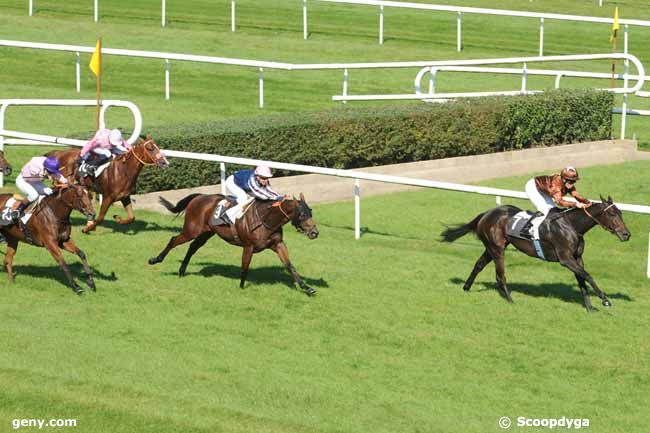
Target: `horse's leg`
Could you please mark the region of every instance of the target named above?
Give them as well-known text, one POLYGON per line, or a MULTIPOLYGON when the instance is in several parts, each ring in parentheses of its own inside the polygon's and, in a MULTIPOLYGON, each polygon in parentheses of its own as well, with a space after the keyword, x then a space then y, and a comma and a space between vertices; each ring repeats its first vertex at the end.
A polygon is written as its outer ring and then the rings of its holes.
POLYGON ((4 266, 7 272, 9 281, 14 283, 13 263, 13 259, 15 255, 16 251, 18 247, 18 240, 13 237, 7 236, 5 237, 7 244, 7 248, 4 260, 4 266))
POLYGON ((253 246, 243 246, 242 261, 240 276, 240 288, 243 289, 252 257, 253 256, 254 248, 253 246))
POLYGON ((135 219, 133 208, 130 196, 128 196, 120 200, 124 207, 127 212, 128 217, 125 221, 118 215, 113 215, 114 220, 119 224, 128 224, 134 221, 135 219))
POLYGON ((486 249, 476 262, 472 271, 465 283, 462 290, 469 291, 476 277, 492 259, 490 254, 487 249, 486 249))
POLYGON ((110 206, 113 202, 113 200, 105 197, 104 198, 101 203, 99 215, 97 216, 96 220, 91 223, 81 230, 86 234, 96 229, 96 226, 100 224, 104 221, 105 216, 110 206))
POLYGON ((496 271, 496 279, 499 289, 508 302, 512 303, 513 301, 510 294, 506 284, 505 270, 504 255, 504 250, 500 249, 497 251, 492 251, 491 254, 493 259, 495 263, 496 271))
POLYGON ((82 294, 84 291, 74 280, 70 270, 65 262, 61 251, 54 240, 50 240, 43 245, 47 248, 55 260, 63 270, 67 278, 69 283, 73 289, 77 294, 82 294))
MULTIPOLYGON (((604 293, 600 289, 592 277, 576 259, 570 255, 559 257, 560 263, 572 271, 576 276, 576 278, 581 278, 589 283, 596 293, 598 297, 602 299, 602 305, 606 307, 611 307, 612 305, 610 301, 604 293)), ((585 297, 585 308, 590 311, 591 304, 587 302, 585 297)))
POLYGON ((151 265, 162 262, 165 258, 168 253, 174 248, 180 245, 193 239, 195 239, 185 234, 185 231, 180 234, 172 237, 165 248, 161 252, 158 256, 149 259, 148 262, 151 265))
POLYGON ((205 232, 198 236, 190 245, 187 252, 185 257, 179 269, 179 278, 185 275, 188 264, 191 258, 196 252, 200 248, 216 233, 209 231, 211 232, 205 232))
POLYGON ((311 296, 315 294, 316 290, 310 287, 303 281, 290 261, 287 248, 285 244, 281 241, 271 247, 277 254, 287 270, 291 273, 295 281, 307 295, 311 296))
MULTIPOLYGON (((589 296, 588 289, 584 278, 579 275, 574 273, 576 279, 579 287, 583 296, 584 304, 587 310, 590 311, 593 309, 589 296)), ((582 257, 575 257, 578 263, 584 270, 584 265, 582 257)))
POLYGON ((88 263, 86 254, 80 249, 72 239, 62 243, 65 250, 69 252, 77 255, 80 259, 82 263, 84 271, 87 277, 87 283, 90 288, 94 291, 96 291, 96 286, 93 277, 93 273, 88 263))

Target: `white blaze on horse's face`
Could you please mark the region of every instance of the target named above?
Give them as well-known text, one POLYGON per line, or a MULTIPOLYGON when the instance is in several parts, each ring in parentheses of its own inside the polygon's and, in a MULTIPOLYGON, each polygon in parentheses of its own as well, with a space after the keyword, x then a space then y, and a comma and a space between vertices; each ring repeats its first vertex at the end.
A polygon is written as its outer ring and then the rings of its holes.
POLYGON ((144 144, 147 151, 153 154, 152 158, 154 162, 158 167, 165 168, 169 167, 169 163, 165 156, 157 145, 151 140, 144 144))

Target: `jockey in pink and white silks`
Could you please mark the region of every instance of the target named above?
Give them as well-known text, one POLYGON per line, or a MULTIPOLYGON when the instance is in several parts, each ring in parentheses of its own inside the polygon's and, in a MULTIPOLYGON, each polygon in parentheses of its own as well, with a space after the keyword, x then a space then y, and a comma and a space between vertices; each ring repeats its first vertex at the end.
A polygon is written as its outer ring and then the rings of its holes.
POLYGON ((20 174, 16 179, 15 183, 18 188, 25 196, 12 216, 16 220, 23 216, 23 213, 28 205, 38 199, 40 195, 48 195, 52 194, 53 190, 42 183, 45 178, 49 178, 60 184, 68 184, 67 179, 61 174, 58 160, 53 156, 47 157, 41 156, 39 157, 34 157, 27 162, 23 167, 20 174))
MULTIPOLYGON (((284 197, 271 188, 269 179, 273 176, 270 168, 266 166, 259 166, 252 170, 241 170, 236 172, 227 178, 225 184, 227 194, 235 196, 238 204, 226 210, 226 215, 230 221, 234 223, 241 210, 241 206, 249 199, 249 195, 257 199, 266 200, 279 200, 284 197)), ((220 203, 217 215, 222 215, 224 204, 220 203)))
POLYGON ((80 152, 81 159, 86 163, 89 169, 87 171, 89 175, 93 175, 96 168, 107 162, 109 162, 113 155, 120 155, 130 150, 131 145, 123 139, 120 129, 111 129, 103 128, 98 130, 92 139, 87 142, 80 152), (88 162, 91 152, 100 156, 96 161, 88 162))

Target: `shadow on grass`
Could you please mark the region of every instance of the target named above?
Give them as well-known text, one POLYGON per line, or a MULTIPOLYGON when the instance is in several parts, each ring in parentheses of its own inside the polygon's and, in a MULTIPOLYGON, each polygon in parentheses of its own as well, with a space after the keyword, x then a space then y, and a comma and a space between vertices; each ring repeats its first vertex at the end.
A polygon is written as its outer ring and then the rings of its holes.
MULTIPOLYGON (((396 238, 410 240, 422 240, 422 237, 414 237, 399 235, 394 233, 382 232, 373 230, 366 226, 362 226, 360 229, 360 235, 362 236, 367 234, 372 235, 382 236, 396 238)), ((325 224, 321 223, 316 224, 320 227, 326 227, 336 229, 344 230, 354 232, 355 228, 353 226, 345 225, 345 226, 325 224)))
MULTIPOLYGON (((547 298, 549 297, 559 299, 565 302, 583 305, 583 297, 577 284, 552 283, 534 284, 520 284, 508 282, 507 286, 511 293, 520 293, 529 296, 547 298)), ((475 283, 472 287, 473 290, 477 290, 478 292, 489 291, 499 292, 496 283, 475 283), (478 286, 483 288, 476 288, 478 286)), ((634 300, 628 295, 620 292, 614 293, 610 293, 605 290, 607 297, 613 300, 620 300, 631 302, 634 300)), ((462 287, 465 280, 458 278, 453 278, 449 281, 462 287)), ((591 296, 595 296, 595 292, 590 288, 589 292, 591 296)), ((513 299, 516 304, 516 299, 513 299)))
MULTIPOLYGON (((16 281, 20 281, 20 276, 29 276, 35 278, 56 282, 65 287, 69 287, 67 279, 62 269, 55 263, 50 266, 26 265, 15 265, 13 268, 15 275, 16 281)), ((71 263, 67 260, 66 262, 74 279, 83 286, 86 280, 86 276, 81 263, 71 263)), ((117 281, 118 279, 114 272, 107 274, 99 272, 91 266, 94 280, 113 281, 117 281)))
MULTIPOLYGON (((282 283, 291 288, 295 288, 295 284, 290 274, 280 264, 276 266, 257 267, 251 266, 247 275, 246 284, 269 284, 282 283)), ((240 277, 240 267, 233 265, 203 262, 190 264, 185 275, 196 275, 206 277, 220 276, 235 280, 236 284, 239 285, 240 277), (192 267, 200 269, 196 272, 189 271, 192 267)), ((315 279, 306 277, 298 272, 303 280, 307 285, 321 288, 326 287, 330 286, 323 278, 315 279)), ((168 275, 177 275, 176 272, 169 272, 168 275)))
MULTIPOLYGON (((179 227, 168 225, 161 225, 157 223, 140 220, 137 219, 130 224, 122 225, 113 220, 112 216, 102 222, 98 227, 108 229, 116 233, 119 233, 131 236, 135 235, 141 232, 162 231, 168 231, 166 232, 177 233, 182 229, 179 227)), ((72 218, 73 227, 79 227, 79 230, 85 226, 85 219, 80 219, 72 218)), ((86 236, 84 233, 76 236, 86 236)), ((94 234, 91 232, 90 237, 94 234)))

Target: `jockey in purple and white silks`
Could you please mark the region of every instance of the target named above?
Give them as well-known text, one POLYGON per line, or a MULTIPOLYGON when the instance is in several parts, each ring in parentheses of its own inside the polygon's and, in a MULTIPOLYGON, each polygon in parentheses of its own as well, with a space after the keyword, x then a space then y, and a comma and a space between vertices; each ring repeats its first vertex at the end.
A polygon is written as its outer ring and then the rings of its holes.
MULTIPOLYGON (((236 218, 240 212, 242 204, 246 202, 252 196, 257 199, 266 200, 278 200, 284 197, 271 188, 269 179, 273 176, 270 168, 266 166, 259 166, 252 170, 241 170, 236 172, 227 178, 225 184, 227 194, 235 196, 238 204, 226 210, 226 215, 230 221, 234 223, 236 218)), ((218 213, 218 215, 222 215, 224 204, 220 203, 218 213)))
POLYGON ((67 179, 61 174, 58 160, 53 156, 47 157, 42 156, 31 158, 23 167, 19 176, 17 176, 15 184, 25 197, 11 216, 16 220, 23 216, 23 213, 27 206, 38 199, 40 195, 48 195, 52 194, 52 189, 43 184, 44 178, 49 178, 60 184, 68 184, 67 179))

